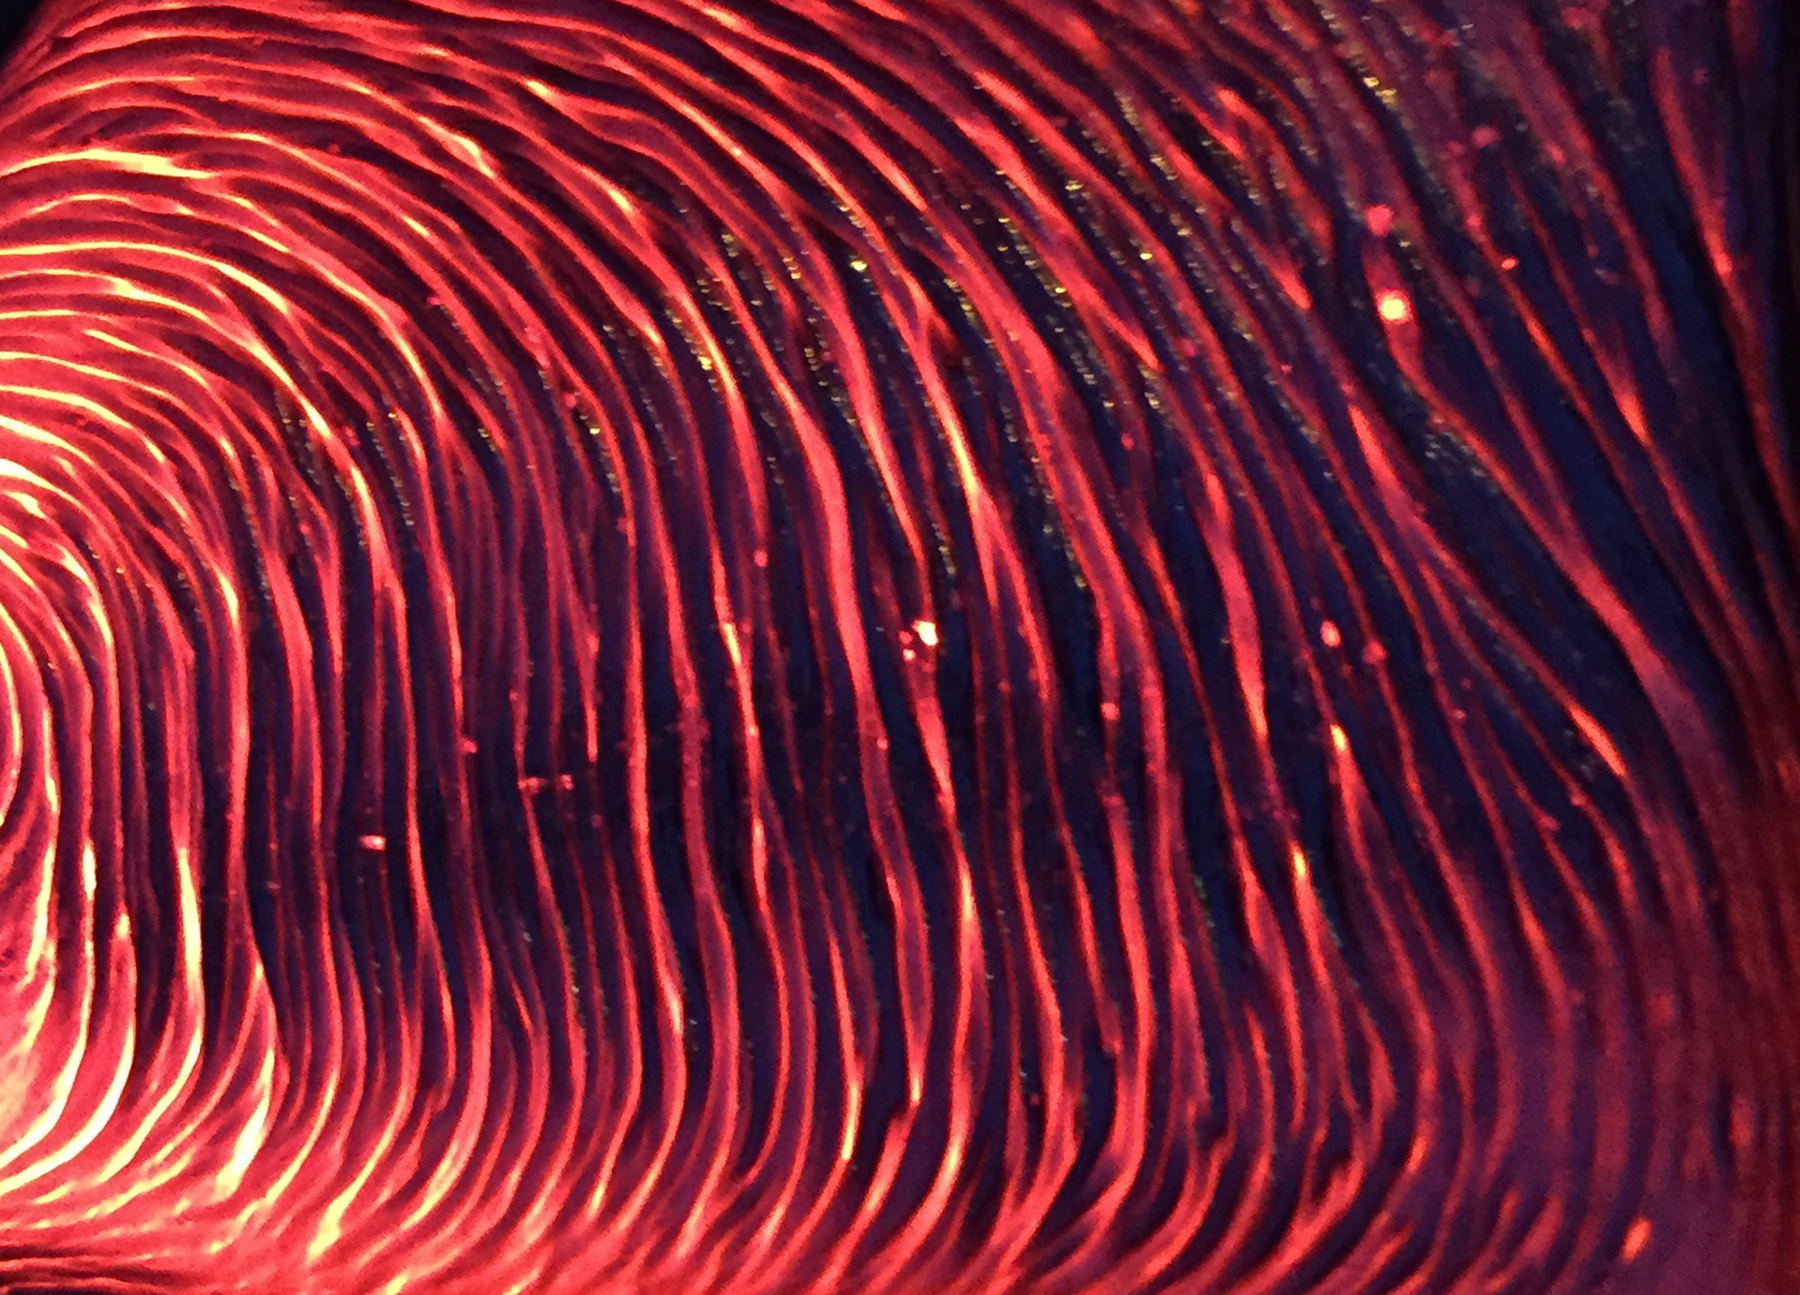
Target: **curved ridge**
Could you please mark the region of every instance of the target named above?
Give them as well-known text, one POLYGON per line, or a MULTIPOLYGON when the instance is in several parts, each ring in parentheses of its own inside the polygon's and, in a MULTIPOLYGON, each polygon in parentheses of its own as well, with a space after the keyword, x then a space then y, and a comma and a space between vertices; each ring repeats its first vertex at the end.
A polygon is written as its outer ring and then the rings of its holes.
POLYGON ((1791 1290, 1796 1274, 1795 1112, 1796 499, 1767 157, 1780 69, 1757 45, 1777 6, 1640 4, 728 3, 138 5, 54 4, 9 70, 0 152, 0 1281, 139 1291, 1371 1292, 1791 1290))

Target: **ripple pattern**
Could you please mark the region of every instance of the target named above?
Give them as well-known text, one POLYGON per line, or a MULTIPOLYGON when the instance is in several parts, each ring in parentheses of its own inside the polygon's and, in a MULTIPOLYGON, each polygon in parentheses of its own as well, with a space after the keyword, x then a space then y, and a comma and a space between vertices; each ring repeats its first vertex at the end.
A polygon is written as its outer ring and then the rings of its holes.
POLYGON ((1783 354, 1796 334, 1776 211, 1786 8, 1779 0, 717 0, 49 1, 0 92, 0 1288, 23 1291, 686 1295, 1790 1294, 1800 1288, 1800 488, 1783 354))

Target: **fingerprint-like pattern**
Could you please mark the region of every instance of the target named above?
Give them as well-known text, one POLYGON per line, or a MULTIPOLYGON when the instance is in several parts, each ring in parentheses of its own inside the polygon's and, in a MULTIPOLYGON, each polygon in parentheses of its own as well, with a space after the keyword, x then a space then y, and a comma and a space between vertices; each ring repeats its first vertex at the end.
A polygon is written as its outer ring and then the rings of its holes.
POLYGON ((1781 364, 1781 2, 1358 0, 606 0, 165 5, 55 0, 6 71, 0 109, 0 1285, 20 1291, 931 1293, 1790 1292, 1796 1290, 1799 502, 1781 364))

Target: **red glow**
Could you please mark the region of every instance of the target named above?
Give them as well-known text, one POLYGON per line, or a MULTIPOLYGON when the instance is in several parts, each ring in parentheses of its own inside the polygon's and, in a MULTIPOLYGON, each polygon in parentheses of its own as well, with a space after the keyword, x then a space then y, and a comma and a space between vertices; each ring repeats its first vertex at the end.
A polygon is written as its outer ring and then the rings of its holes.
POLYGON ((1775 371, 1768 237, 1754 236, 1738 98, 1696 92, 1762 76, 1724 40, 1695 55, 1646 15, 1649 88, 1599 115, 1575 88, 1626 95, 1629 25, 1587 4, 1539 31, 1524 6, 1388 5, 930 2, 174 5, 53 0, 0 94, 0 1288, 329 1295, 1365 1295, 1788 1292, 1796 1260, 1794 949, 1800 516, 1775 371), (1669 143, 1651 200, 1634 192, 1615 137, 1669 143))

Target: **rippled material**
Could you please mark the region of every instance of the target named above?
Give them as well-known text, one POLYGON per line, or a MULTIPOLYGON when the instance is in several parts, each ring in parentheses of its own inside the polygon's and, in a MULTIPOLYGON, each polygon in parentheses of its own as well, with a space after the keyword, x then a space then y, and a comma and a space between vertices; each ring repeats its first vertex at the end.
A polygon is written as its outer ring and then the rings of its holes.
POLYGON ((1776 187, 1781 0, 1554 5, 1526 0, 943 0, 191 5, 53 2, 0 85, 0 1283, 13 1291, 998 1295, 1452 1292, 1787 1295, 1797 1288, 1800 504, 1782 375, 1776 187))

